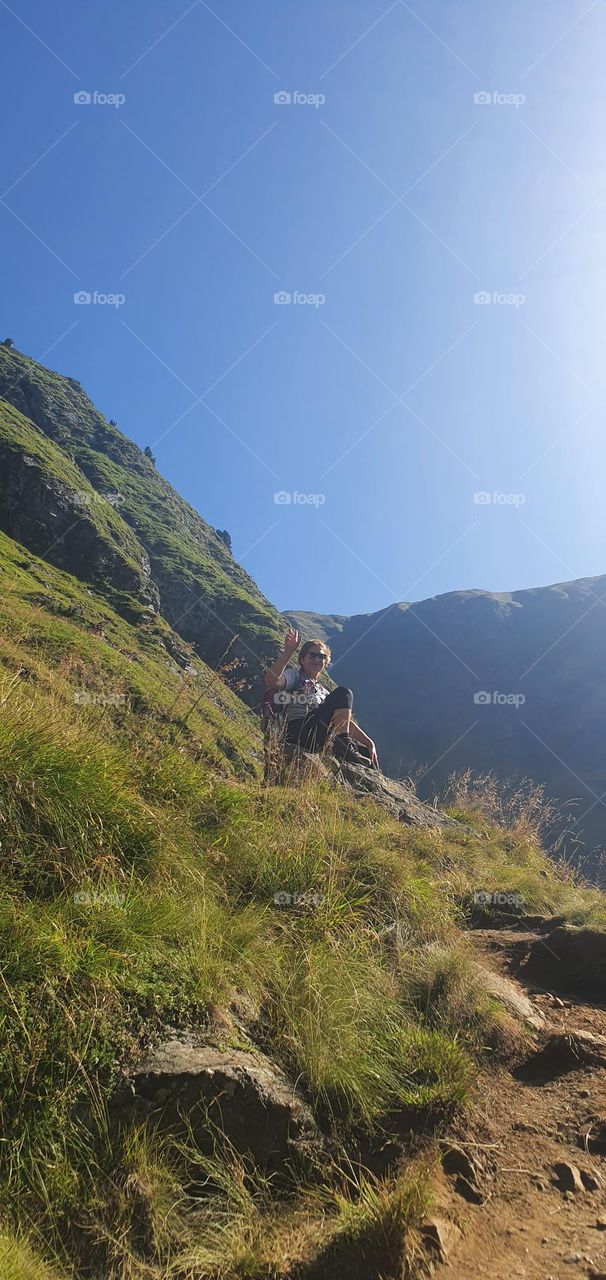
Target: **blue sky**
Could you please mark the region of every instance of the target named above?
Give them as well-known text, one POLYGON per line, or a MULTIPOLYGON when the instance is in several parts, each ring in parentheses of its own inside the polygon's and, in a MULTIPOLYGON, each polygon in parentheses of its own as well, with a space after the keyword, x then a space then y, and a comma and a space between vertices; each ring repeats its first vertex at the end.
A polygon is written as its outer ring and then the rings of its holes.
POLYGON ((603 572, 606 374, 603 353, 606 308, 604 132, 605 4, 547 0, 412 0, 263 0, 128 0, 128 4, 0 0, 0 89, 3 119, 1 326, 21 350, 82 381, 97 405, 140 445, 152 444, 161 471, 209 522, 232 533, 235 554, 277 606, 350 614, 459 589, 514 590, 603 572), (74 303, 80 290, 98 301, 74 303))

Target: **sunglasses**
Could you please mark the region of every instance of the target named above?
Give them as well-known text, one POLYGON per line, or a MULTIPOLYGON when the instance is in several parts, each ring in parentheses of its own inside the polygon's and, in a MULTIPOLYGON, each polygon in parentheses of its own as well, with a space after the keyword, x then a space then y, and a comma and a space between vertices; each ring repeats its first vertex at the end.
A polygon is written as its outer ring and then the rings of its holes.
POLYGON ((327 660, 327 655, 318 651, 308 651, 307 657, 313 660, 319 660, 323 662, 327 660))

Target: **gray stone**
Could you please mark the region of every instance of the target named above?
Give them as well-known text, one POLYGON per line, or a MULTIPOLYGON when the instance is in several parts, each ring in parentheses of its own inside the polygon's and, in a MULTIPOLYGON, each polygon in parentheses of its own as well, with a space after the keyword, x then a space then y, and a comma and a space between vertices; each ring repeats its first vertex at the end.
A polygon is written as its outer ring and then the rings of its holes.
POLYGON ((477 1161, 455 1143, 451 1143, 444 1152, 442 1159, 442 1166, 445 1173, 453 1177, 455 1190, 469 1202, 477 1204, 482 1204, 485 1198, 479 1183, 480 1170, 477 1161))
POLYGON ((576 1193, 585 1191, 580 1171, 577 1167, 565 1162, 556 1162, 553 1167, 559 1189, 566 1192, 572 1192, 576 1193))
POLYGON ((453 1221, 440 1217, 431 1217, 423 1221, 420 1228, 423 1241, 432 1254, 436 1255, 438 1260, 442 1263, 448 1262, 461 1237, 461 1230, 453 1221))
POLYGON ((544 1015, 533 1004, 526 994, 514 981, 499 974, 484 965, 476 963, 476 970, 481 977, 484 988, 489 994, 498 999, 511 1014, 519 1020, 526 1023, 535 1030, 544 1029, 545 1021, 544 1015))
POLYGON ((311 1156, 318 1155, 322 1148, 322 1140, 310 1110, 283 1072, 264 1055, 233 1049, 222 1050, 199 1039, 193 1034, 182 1033, 165 1040, 149 1051, 131 1075, 139 1107, 164 1126, 180 1125, 187 1118, 194 1138, 202 1148, 207 1147, 212 1126, 218 1127, 241 1153, 250 1153, 258 1164, 270 1168, 279 1167, 296 1149, 311 1156))
POLYGON ((324 780, 355 796, 370 797, 397 820, 408 825, 430 828, 454 828, 464 832, 465 827, 439 810, 421 801, 407 784, 387 777, 377 770, 337 760, 327 752, 318 754, 295 750, 286 747, 283 765, 273 768, 271 780, 288 785, 295 785, 305 779, 324 780))

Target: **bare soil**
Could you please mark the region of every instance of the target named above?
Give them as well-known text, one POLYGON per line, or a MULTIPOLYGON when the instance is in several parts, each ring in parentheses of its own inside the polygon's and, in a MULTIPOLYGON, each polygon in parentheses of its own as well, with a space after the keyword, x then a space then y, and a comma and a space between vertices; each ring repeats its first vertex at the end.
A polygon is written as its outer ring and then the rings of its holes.
MULTIPOLYGON (((476 1162, 482 1203, 469 1203, 453 1175, 443 1174, 439 1193, 445 1214, 462 1229, 447 1246, 445 1259, 435 1265, 434 1276, 441 1280, 472 1280, 477 1276, 496 1280, 570 1280, 606 1276, 606 1057, 591 1063, 565 1054, 544 1061, 537 1056, 549 1033, 571 1034, 578 1030, 606 1036, 606 1003, 587 1003, 558 988, 559 977, 556 964, 550 990, 517 982, 546 1018, 546 1031, 535 1036, 536 1047, 517 1068, 486 1072, 478 1083, 477 1097, 456 1140, 464 1152, 476 1162), (577 1190, 565 1190, 554 1167, 562 1163, 579 1171, 592 1189, 577 1183, 577 1190)), ((515 980, 521 956, 540 934, 484 929, 469 934, 483 964, 515 980)))

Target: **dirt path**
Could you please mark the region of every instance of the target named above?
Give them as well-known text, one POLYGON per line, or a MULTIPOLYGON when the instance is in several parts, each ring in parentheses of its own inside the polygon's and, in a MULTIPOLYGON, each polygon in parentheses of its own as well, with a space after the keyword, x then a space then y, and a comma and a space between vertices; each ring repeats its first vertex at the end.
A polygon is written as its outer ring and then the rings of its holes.
MULTIPOLYGON (((453 1176, 444 1178, 444 1189, 449 1198, 450 1217, 455 1214, 463 1234, 447 1249, 447 1260, 436 1267, 434 1274, 441 1280, 519 1280, 573 1280, 577 1277, 606 1277, 606 1060, 581 1063, 565 1054, 510 1072, 487 1073, 480 1083, 481 1102, 472 1109, 461 1135, 461 1149, 478 1164, 478 1185, 485 1198, 481 1204, 468 1203, 454 1188, 453 1176), (579 1185, 575 1191, 563 1191, 554 1168, 558 1161, 578 1169, 589 1183, 595 1179, 595 1190, 579 1185), (598 1140, 600 1118, 604 1124, 602 1141, 598 1140)), ((547 1032, 570 1034, 578 1030, 606 1036, 606 1005, 587 1004, 519 982, 520 987, 545 1016, 547 1032)), ((516 973, 521 952, 540 935, 506 930, 479 930, 470 935, 483 964, 510 978, 516 973)))

